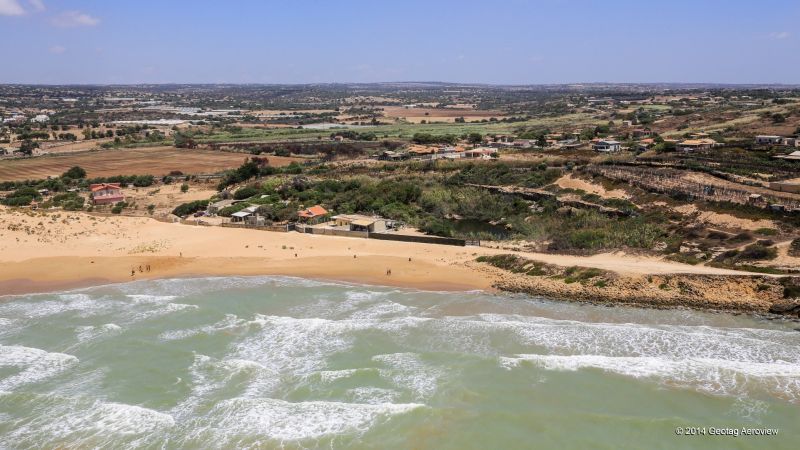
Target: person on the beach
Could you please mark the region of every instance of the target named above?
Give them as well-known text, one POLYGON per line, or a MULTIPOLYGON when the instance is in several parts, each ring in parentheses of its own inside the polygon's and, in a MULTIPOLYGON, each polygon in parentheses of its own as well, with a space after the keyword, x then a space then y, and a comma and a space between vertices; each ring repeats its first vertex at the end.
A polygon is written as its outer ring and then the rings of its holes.
POLYGON ((131 277, 134 277, 135 275, 135 269, 132 268, 131 271, 131 277))

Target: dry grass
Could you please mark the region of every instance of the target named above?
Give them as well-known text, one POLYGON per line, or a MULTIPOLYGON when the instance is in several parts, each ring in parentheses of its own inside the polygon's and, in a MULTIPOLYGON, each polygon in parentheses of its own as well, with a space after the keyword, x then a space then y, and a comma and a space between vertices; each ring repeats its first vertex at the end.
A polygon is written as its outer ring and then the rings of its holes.
MULTIPOLYGON (((193 174, 214 173, 240 166, 248 156, 244 154, 204 150, 184 150, 171 147, 150 147, 150 148, 115 150, 105 150, 30 158, 0 161, 0 181, 10 181, 30 179, 41 179, 50 176, 58 176, 73 166, 81 166, 86 170, 88 177, 102 177, 118 175, 147 174, 158 176, 166 175, 173 171, 180 171, 185 174, 193 174)), ((284 166, 297 159, 291 158, 269 156, 270 164, 277 166, 284 166)))
POLYGON ((468 108, 427 108, 423 107, 407 108, 400 106, 383 106, 383 112, 385 117, 395 119, 403 119, 411 123, 419 123, 423 120, 430 122, 454 122, 456 118, 463 117, 468 121, 476 121, 493 117, 498 118, 502 118, 506 116, 500 111, 488 110, 479 110, 468 108))

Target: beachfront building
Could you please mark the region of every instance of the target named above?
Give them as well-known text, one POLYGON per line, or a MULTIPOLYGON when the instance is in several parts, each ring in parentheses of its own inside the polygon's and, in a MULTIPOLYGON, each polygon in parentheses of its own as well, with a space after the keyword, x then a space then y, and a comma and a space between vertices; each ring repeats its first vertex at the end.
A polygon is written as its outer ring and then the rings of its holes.
POLYGON ((250 206, 231 214, 231 222, 235 223, 244 222, 250 223, 257 224, 258 220, 256 214, 258 206, 250 206))
POLYGON ((608 153, 613 152, 617 152, 621 150, 621 143, 617 141, 611 140, 599 140, 593 143, 593 150, 599 152, 603 152, 608 153))
POLYGON ((387 220, 382 218, 373 217, 355 214, 340 215, 334 216, 332 218, 336 227, 345 227, 350 231, 373 232, 379 232, 386 231, 387 227, 387 220))
POLYGON ((90 190, 91 200, 93 205, 102 205, 115 204, 124 201, 124 196, 119 183, 101 183, 97 184, 90 184, 90 190))
POLYGON ((320 223, 326 220, 329 216, 329 212, 325 208, 320 205, 315 205, 305 209, 299 210, 298 215, 299 221, 311 225, 320 223))

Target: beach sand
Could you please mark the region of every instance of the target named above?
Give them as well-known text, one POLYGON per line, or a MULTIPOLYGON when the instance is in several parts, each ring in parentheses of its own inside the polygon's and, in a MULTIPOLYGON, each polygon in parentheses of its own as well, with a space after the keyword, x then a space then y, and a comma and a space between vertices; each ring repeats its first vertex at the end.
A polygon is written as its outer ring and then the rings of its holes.
POLYGON ((703 274, 732 275, 740 272, 701 266, 692 266, 654 258, 612 253, 591 256, 551 255, 483 247, 464 247, 314 235, 292 232, 284 233, 232 228, 196 226, 161 222, 146 217, 98 216, 75 212, 42 212, 1 208, 0 215, 0 294, 18 294, 152 278, 228 275, 283 275, 435 290, 489 290, 498 278, 497 271, 474 260, 481 255, 516 253, 527 258, 561 266, 580 266, 600 268, 624 275, 663 274, 703 274))

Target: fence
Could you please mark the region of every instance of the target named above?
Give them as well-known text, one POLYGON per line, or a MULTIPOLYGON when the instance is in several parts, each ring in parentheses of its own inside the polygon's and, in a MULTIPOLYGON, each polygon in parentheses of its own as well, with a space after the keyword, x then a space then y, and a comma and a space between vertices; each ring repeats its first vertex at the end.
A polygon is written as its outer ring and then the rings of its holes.
POLYGON ((425 243, 445 245, 465 246, 467 242, 463 239, 429 236, 404 235, 392 233, 369 233, 368 237, 371 239, 386 240, 421 243, 425 243))
POLYGON ((220 224, 222 227, 233 228, 253 229, 262 231, 281 232, 286 232, 291 231, 295 229, 294 224, 274 225, 267 226, 265 225, 257 226, 244 223, 231 223, 228 222, 220 224))

